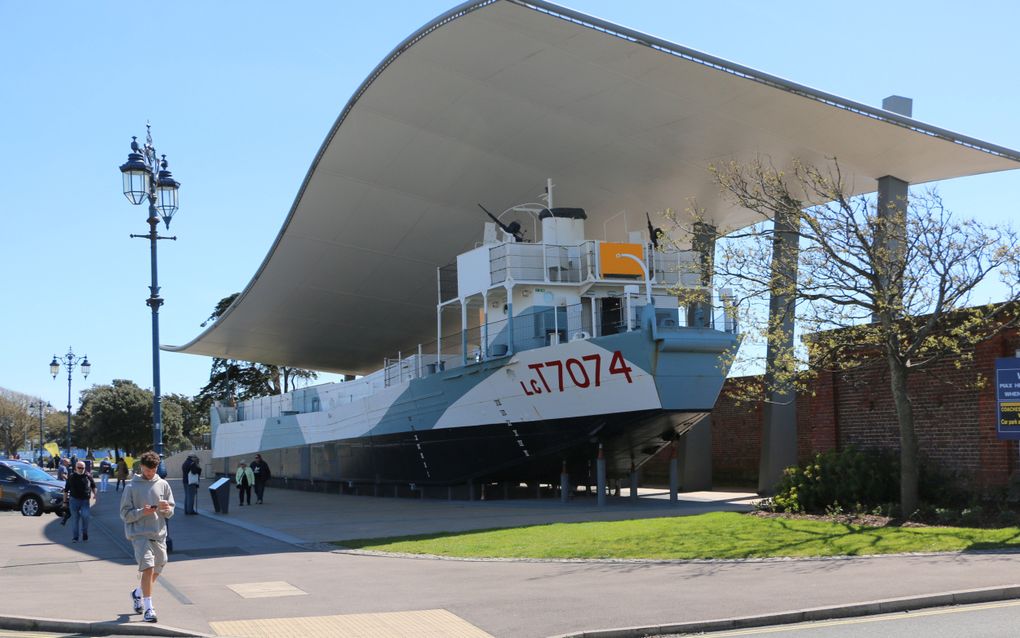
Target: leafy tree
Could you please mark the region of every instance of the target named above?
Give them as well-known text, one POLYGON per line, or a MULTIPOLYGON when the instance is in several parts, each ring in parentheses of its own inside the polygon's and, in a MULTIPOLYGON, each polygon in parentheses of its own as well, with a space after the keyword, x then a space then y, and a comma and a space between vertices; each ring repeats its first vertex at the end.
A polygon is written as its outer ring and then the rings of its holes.
MULTIPOLYGON (((93 447, 106 448, 118 447, 136 453, 152 448, 153 437, 152 392, 128 380, 116 379, 109 385, 97 385, 82 392, 82 405, 79 416, 87 434, 85 438, 93 447)), ((162 402, 163 439, 169 449, 180 446, 184 440, 182 435, 183 417, 181 409, 175 400, 162 402)))
MULTIPOLYGON (((797 323, 808 334, 803 347, 781 352, 770 364, 773 374, 767 376, 774 387, 746 386, 759 399, 777 389, 799 386, 806 390, 819 370, 846 372, 878 365, 888 374, 900 435, 900 502, 902 514, 909 517, 918 507, 918 450, 908 378, 916 371, 948 356, 960 364, 972 357, 976 344, 1018 323, 1017 302, 1020 298, 1020 250, 1014 230, 954 216, 934 190, 912 191, 908 202, 890 202, 887 210, 879 210, 874 196, 852 196, 835 158, 823 169, 794 162, 790 174, 779 170, 762 157, 747 164, 733 163, 711 169, 726 198, 759 216, 760 223, 726 236, 716 267, 717 279, 739 290, 737 303, 745 310, 769 295, 793 295, 797 323), (774 264, 772 247, 777 237, 768 221, 783 216, 793 221, 790 226, 800 248, 796 263, 774 264), (997 277, 1007 290, 1002 304, 969 306, 977 285, 997 277)), ((790 335, 758 314, 744 312, 744 324, 773 346, 785 343, 790 335)))
MULTIPOLYGON (((38 446, 39 432, 39 411, 32 405, 41 399, 0 387, 0 427, 0 447, 6 455, 10 456, 20 449, 38 446), (5 423, 10 423, 10 429, 6 427, 5 423)), ((61 449, 65 449, 67 436, 67 412, 50 409, 43 410, 43 442, 55 441, 61 449)), ((83 447, 88 444, 77 420, 72 419, 72 437, 74 445, 83 447)))
POLYGON ((171 394, 163 397, 164 408, 169 405, 173 405, 176 411, 179 411, 181 420, 181 440, 176 443, 175 448, 196 447, 202 443, 203 435, 208 434, 210 430, 209 422, 208 409, 202 410, 198 401, 180 394, 171 394))
MULTIPOLYGON (((206 414, 213 400, 240 401, 263 396, 285 393, 295 388, 295 382, 299 380, 309 381, 318 378, 315 371, 291 367, 240 361, 232 359, 213 358, 209 381, 200 391, 195 400, 206 414)), ((215 321, 227 310, 240 293, 235 293, 219 301, 210 316, 202 325, 215 321)))
POLYGON ((10 457, 25 445, 29 439, 33 421, 28 409, 28 405, 32 399, 26 395, 16 392, 0 388, 0 444, 6 456, 10 457))

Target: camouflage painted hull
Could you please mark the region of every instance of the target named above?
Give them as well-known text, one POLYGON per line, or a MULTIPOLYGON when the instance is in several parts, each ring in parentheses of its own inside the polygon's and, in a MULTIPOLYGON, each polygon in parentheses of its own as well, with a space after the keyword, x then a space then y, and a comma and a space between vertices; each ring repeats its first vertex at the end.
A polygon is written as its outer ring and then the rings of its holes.
POLYGON ((735 344, 736 336, 709 329, 684 328, 664 333, 647 324, 642 330, 538 348, 439 372, 382 388, 367 396, 330 401, 315 411, 222 423, 213 412, 213 449, 215 457, 232 457, 263 451, 322 445, 332 448, 326 468, 314 480, 451 484, 473 479, 553 480, 565 463, 574 476, 589 472, 599 443, 603 444, 609 475, 624 476, 707 414, 715 402, 727 372, 719 356, 735 344))

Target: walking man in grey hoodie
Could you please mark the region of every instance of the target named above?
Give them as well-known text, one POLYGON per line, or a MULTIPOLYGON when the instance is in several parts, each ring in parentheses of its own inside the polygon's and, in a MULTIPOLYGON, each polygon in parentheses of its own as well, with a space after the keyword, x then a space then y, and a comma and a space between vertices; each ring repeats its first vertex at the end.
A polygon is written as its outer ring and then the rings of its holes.
POLYGON ((175 505, 171 488, 168 483, 156 474, 161 460, 155 452, 149 451, 140 456, 140 475, 135 475, 125 488, 121 501, 120 515, 125 525, 125 535, 132 544, 140 575, 140 585, 131 592, 135 613, 144 613, 143 620, 147 622, 157 622, 157 616, 151 601, 153 585, 167 561, 167 527, 166 520, 173 516, 175 505))

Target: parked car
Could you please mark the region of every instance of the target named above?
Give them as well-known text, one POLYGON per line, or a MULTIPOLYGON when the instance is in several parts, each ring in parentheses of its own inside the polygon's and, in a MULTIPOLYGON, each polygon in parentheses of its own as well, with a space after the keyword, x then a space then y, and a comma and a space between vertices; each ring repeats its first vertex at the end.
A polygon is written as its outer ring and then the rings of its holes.
POLYGON ((39 516, 46 511, 62 515, 64 509, 63 484, 41 469, 25 461, 13 460, 0 460, 0 508, 18 508, 24 516, 39 516))

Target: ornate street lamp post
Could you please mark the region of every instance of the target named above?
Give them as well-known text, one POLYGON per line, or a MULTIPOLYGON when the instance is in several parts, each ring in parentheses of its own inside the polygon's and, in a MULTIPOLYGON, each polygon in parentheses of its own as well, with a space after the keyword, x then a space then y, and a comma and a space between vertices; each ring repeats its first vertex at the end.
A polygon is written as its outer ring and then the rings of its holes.
POLYGON ((42 454, 44 442, 43 422, 44 410, 52 409, 52 405, 48 402, 44 402, 41 400, 31 401, 28 407, 31 410, 37 410, 39 419, 39 437, 38 458, 38 462, 41 467, 43 465, 42 458, 42 454))
POLYGON ((157 241, 164 239, 176 240, 176 236, 166 237, 158 235, 157 226, 161 217, 167 229, 172 217, 178 208, 178 189, 180 184, 173 179, 164 154, 159 160, 152 141, 150 128, 148 124, 145 147, 138 147, 137 138, 133 137, 127 162, 119 167, 123 177, 123 193, 133 205, 138 205, 147 200, 149 204, 147 221, 150 227, 149 233, 145 235, 130 234, 131 238, 150 239, 151 273, 150 295, 146 303, 151 308, 152 322, 152 349, 153 371, 153 428, 154 450, 158 455, 163 453, 159 355, 159 333, 158 310, 164 301, 159 295, 157 268, 157 241))
POLYGON ((72 410, 71 397, 72 373, 75 367, 80 365, 81 370, 84 378, 87 378, 91 370, 91 366, 88 360, 87 355, 79 358, 75 356, 70 346, 68 352, 59 359, 55 354, 50 364, 50 372, 54 379, 55 379, 60 370, 61 361, 62 359, 67 370, 68 380, 67 426, 67 446, 68 454, 71 455, 71 408, 72 410))

